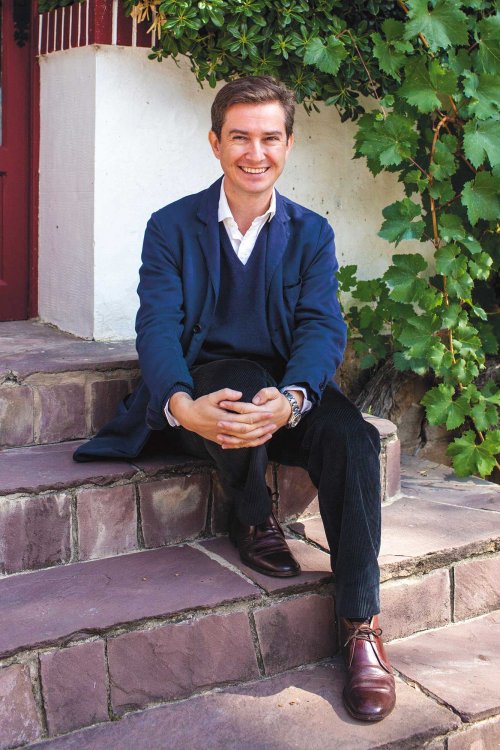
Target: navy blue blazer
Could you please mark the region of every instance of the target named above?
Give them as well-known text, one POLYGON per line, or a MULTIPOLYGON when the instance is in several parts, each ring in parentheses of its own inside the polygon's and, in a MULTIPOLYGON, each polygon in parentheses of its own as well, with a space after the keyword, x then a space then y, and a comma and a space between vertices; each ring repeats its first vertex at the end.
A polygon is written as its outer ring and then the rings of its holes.
MULTIPOLYGON (((140 305, 136 321, 137 345, 142 381, 115 419, 91 441, 77 451, 77 461, 107 455, 136 456, 152 430, 162 430, 167 424, 164 412, 165 402, 176 384, 193 385, 189 369, 195 362, 213 319, 220 289, 220 247, 218 209, 221 178, 206 190, 183 198, 154 213, 148 223, 145 234, 138 290, 140 305)), ((342 360, 346 339, 346 328, 337 298, 336 262, 333 232, 325 218, 276 193, 276 213, 270 224, 266 259, 267 317, 273 343, 287 365, 280 385, 305 383, 313 403, 318 401, 342 360)))

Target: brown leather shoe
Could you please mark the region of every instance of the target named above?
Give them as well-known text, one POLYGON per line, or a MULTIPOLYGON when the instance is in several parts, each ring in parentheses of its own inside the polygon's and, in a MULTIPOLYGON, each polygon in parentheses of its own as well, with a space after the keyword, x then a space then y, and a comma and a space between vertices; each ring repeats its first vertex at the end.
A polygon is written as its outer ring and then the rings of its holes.
POLYGON ((378 617, 374 616, 370 622, 358 623, 345 618, 339 618, 339 627, 342 649, 347 670, 347 677, 343 695, 344 704, 349 713, 358 720, 375 722, 384 719, 393 709, 396 701, 394 676, 385 652, 381 637, 382 631, 378 625, 378 617))
POLYGON ((233 515, 231 522, 229 535, 231 540, 239 550, 241 560, 248 566, 260 573, 276 577, 290 577, 299 575, 301 569, 299 564, 292 554, 285 540, 283 531, 272 512, 265 521, 255 526, 250 526, 243 524, 233 515))

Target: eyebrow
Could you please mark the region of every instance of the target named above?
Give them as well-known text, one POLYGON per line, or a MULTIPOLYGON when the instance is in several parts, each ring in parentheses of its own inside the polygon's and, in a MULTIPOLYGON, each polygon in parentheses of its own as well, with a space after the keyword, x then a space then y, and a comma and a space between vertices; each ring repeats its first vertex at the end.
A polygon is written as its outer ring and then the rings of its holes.
MULTIPOLYGON (((265 136, 274 135, 280 135, 280 136, 284 134, 283 131, 278 130, 275 130, 271 131, 265 131, 264 134, 265 136)), ((248 135, 248 131, 237 129, 233 129, 229 131, 229 135, 234 134, 239 134, 248 135)))

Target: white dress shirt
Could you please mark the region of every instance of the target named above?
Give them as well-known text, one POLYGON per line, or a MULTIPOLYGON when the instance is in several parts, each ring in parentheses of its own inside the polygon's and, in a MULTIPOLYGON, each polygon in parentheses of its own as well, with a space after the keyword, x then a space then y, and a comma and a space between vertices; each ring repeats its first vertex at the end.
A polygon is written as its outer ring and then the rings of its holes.
MULTIPOLYGON (((218 221, 223 223, 233 248, 240 261, 245 265, 255 246, 259 234, 265 224, 273 218, 276 212, 276 194, 274 188, 268 210, 262 215, 255 218, 244 236, 240 231, 230 209, 224 189, 224 181, 222 181, 218 209, 218 221)), ((311 409, 312 403, 308 400, 306 389, 300 386, 292 385, 280 390, 293 390, 302 392, 304 396, 301 412, 306 413, 311 409)), ((165 406, 165 415, 170 426, 176 427, 180 424, 169 411, 169 400, 165 406)))

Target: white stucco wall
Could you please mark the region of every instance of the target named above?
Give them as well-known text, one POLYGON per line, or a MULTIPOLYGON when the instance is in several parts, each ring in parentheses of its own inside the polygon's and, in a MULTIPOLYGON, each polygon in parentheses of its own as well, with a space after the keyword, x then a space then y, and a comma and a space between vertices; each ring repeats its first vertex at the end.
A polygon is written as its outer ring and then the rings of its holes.
MULTIPOLYGON (((220 175, 218 163, 212 156, 207 139, 213 90, 200 88, 186 63, 177 67, 171 60, 158 64, 147 59, 147 50, 108 46, 58 52, 42 59, 42 140, 40 224, 40 316, 75 334, 103 339, 132 337, 137 301, 136 291, 144 226, 152 211, 182 196, 203 189, 220 175), (72 269, 78 269, 78 279, 72 278, 72 269)), ((335 229, 340 264, 357 263, 361 278, 377 277, 387 266, 395 248, 377 237, 383 207, 401 197, 401 186, 388 174, 373 178, 361 160, 352 161, 352 138, 356 126, 342 123, 332 107, 310 117, 299 106, 296 120, 295 145, 278 188, 285 194, 327 216, 335 229)), ((400 251, 410 251, 411 243, 402 243, 400 251)))
POLYGON ((42 318, 67 331, 86 337, 93 337, 94 301, 94 180, 95 158, 95 52, 91 48, 74 49, 71 54, 60 53, 40 58, 41 91, 40 96, 40 191, 39 216, 39 313, 42 318))

